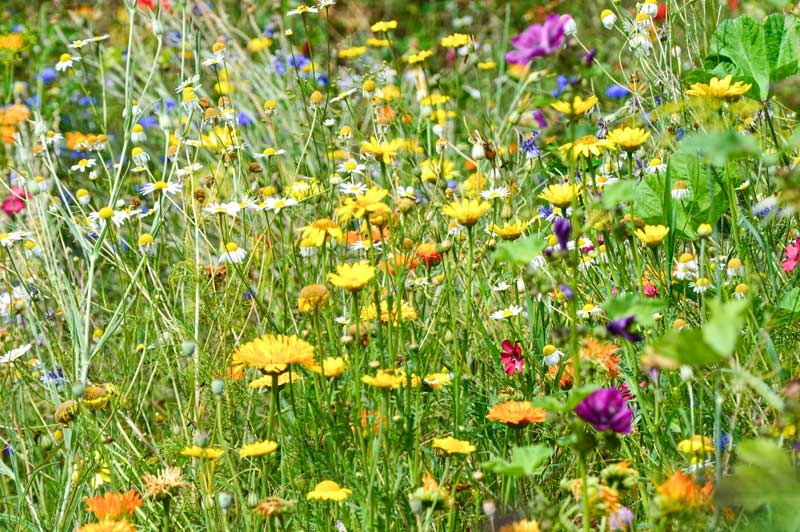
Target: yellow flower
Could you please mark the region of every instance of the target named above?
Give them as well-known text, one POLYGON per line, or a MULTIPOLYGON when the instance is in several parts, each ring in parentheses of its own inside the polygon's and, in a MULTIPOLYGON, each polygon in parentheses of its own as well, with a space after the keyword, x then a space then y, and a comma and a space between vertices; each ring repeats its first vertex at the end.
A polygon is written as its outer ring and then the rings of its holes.
POLYGON ((714 447, 711 438, 700 435, 693 435, 691 438, 683 440, 677 445, 679 452, 685 454, 701 455, 714 452, 714 447))
POLYGON ((450 96, 443 95, 438 93, 434 93, 420 100, 420 105, 428 107, 442 105, 446 103, 450 100, 450 96))
POLYGON ((752 85, 738 81, 732 84, 732 74, 720 80, 718 77, 713 77, 708 84, 698 83, 693 84, 691 89, 686 91, 686 95, 711 98, 728 98, 730 99, 737 98, 749 91, 752 85))
POLYGON ((501 227, 496 224, 490 224, 487 228, 489 232, 500 237, 502 240, 515 240, 519 238, 527 228, 530 222, 526 221, 514 220, 512 223, 504 222, 503 226, 501 227))
POLYGON ((459 48, 468 45, 470 42, 470 38, 467 34, 455 33, 441 39, 440 43, 442 47, 449 48, 459 48))
POLYGON ((537 521, 533 520, 526 520, 522 520, 513 522, 502 526, 499 530, 499 532, 541 532, 537 521))
POLYGON ((371 279, 375 277, 375 267, 364 261, 362 261, 351 265, 346 263, 337 266, 337 273, 329 273, 329 281, 335 286, 344 288, 352 292, 356 292, 362 289, 371 279))
POLYGON ((108 404, 110 400, 117 392, 117 388, 112 384, 105 383, 105 384, 92 385, 86 388, 83 395, 82 402, 84 406, 91 410, 100 410, 105 408, 108 404))
POLYGON ((196 458, 206 458, 214 460, 224 454, 224 450, 219 448, 203 448, 197 445, 192 445, 194 446, 184 448, 180 454, 184 456, 188 456, 196 458))
POLYGON ((358 194, 353 197, 346 198, 343 205, 337 209, 337 216, 341 221, 345 222, 352 218, 362 218, 366 215, 376 215, 387 214, 392 211, 386 204, 381 201, 388 194, 387 190, 374 186, 362 194, 358 194))
POLYGON ((442 211, 444 215, 456 219, 462 225, 468 227, 475 225, 481 216, 486 212, 491 209, 490 203, 486 201, 482 201, 466 199, 457 200, 443 207, 442 211))
POLYGON ((638 238, 646 245, 649 247, 654 247, 660 244, 669 232, 669 228, 662 225, 653 226, 649 225, 645 225, 644 229, 637 229, 634 234, 638 238))
POLYGON ((459 454, 468 455, 472 453, 476 450, 476 447, 467 441, 455 439, 451 436, 444 438, 434 438, 433 443, 433 448, 440 449, 449 454, 459 454))
POLYGON ((321 247, 325 241, 336 240, 334 241, 343 242, 343 234, 341 229, 335 221, 327 218, 320 218, 309 225, 300 228, 301 234, 301 238, 305 247, 321 247))
POLYGON ((580 193, 581 187, 580 185, 565 183, 549 185, 538 197, 548 202, 557 207, 562 208, 568 207, 576 196, 580 193))
MULTIPOLYGON (((400 322, 414 320, 417 318, 417 312, 415 308, 405 301, 401 301, 401 307, 399 315, 395 303, 390 310, 387 300, 380 301, 380 320, 383 324, 391 321, 394 326, 400 322)), ((360 311, 360 319, 363 321, 369 321, 379 317, 374 303, 370 303, 370 305, 360 311)))
POLYGON ((410 64, 414 64, 419 63, 424 61, 428 58, 434 54, 431 50, 422 50, 418 52, 408 56, 407 61, 410 64))
POLYGON ((558 101, 551 104, 552 107, 563 114, 578 117, 582 115, 592 108, 598 102, 598 98, 595 96, 591 96, 585 100, 579 96, 575 96, 572 102, 564 101, 558 101))
POLYGON ((455 174, 455 164, 451 161, 447 160, 441 161, 437 159, 428 159, 420 162, 420 177, 422 181, 435 181, 440 177, 444 179, 448 179, 455 174))
POLYGON ((347 366, 346 361, 341 357, 327 357, 322 360, 321 365, 315 365, 309 369, 314 372, 322 375, 327 378, 334 378, 338 377, 343 373, 347 366))
POLYGON ((348 48, 338 51, 338 57, 344 59, 350 59, 358 57, 364 54, 367 50, 366 46, 356 46, 348 48))
POLYGON ((270 47, 273 41, 269 38, 264 36, 251 39, 248 43, 247 47, 250 52, 256 53, 260 52, 270 47))
POLYGON ((314 489, 306 495, 307 500, 318 500, 341 501, 346 500, 353 491, 349 489, 340 487, 338 483, 330 480, 324 480, 316 485, 314 489))
POLYGON ((606 139, 607 139, 621 148, 626 151, 635 151, 636 149, 647 141, 651 134, 650 132, 640 128, 635 128, 626 127, 622 128, 617 128, 607 134, 606 139))
POLYGON ((488 61, 486 62, 479 62, 477 63, 477 67, 481 70, 492 70, 496 68, 496 62, 492 61, 488 61))
POLYGON ((377 22, 370 26, 371 31, 376 33, 385 32, 394 29, 398 28, 398 22, 395 20, 391 20, 389 21, 381 21, 377 22))
POLYGON ((328 290, 325 286, 317 284, 304 286, 301 290, 298 297, 298 312, 305 313, 323 308, 328 302, 330 295, 328 290))
MULTIPOLYGON (((287 372, 279 375, 276 384, 279 389, 287 384, 297 382, 303 380, 303 377, 297 373, 291 373, 287 372)), ((267 388, 271 388, 273 384, 273 379, 274 375, 266 375, 250 382, 248 386, 254 389, 267 388)))
POLYGON ((422 382, 427 386, 433 389, 437 389, 443 386, 447 385, 451 383, 453 378, 453 373, 449 372, 446 368, 442 368, 440 372, 436 373, 432 373, 425 376, 422 382))
POLYGON ((314 346, 294 335, 289 336, 278 334, 266 334, 240 346, 232 357, 233 363, 243 364, 258 368, 265 374, 279 374, 287 370, 290 364, 297 364, 307 367, 314 366, 314 346))
POLYGON ((258 457, 267 455, 273 453, 278 447, 278 443, 274 441, 270 441, 260 441, 245 445, 240 448, 239 453, 240 457, 258 457))
POLYGON ((559 147, 559 151, 565 156, 569 154, 574 160, 580 156, 588 158, 592 156, 599 156, 607 150, 612 150, 616 149, 615 144, 607 139, 599 139, 593 135, 587 135, 577 139, 573 142, 567 143, 559 147))
MULTIPOLYGON (((396 389, 409 384, 409 379, 404 370, 393 370, 378 370, 375 376, 363 375, 362 382, 368 385, 380 388, 396 389)), ((415 388, 420 385, 420 380, 418 376, 412 374, 410 378, 411 387, 415 388)))
POLYGON ((387 39, 383 39, 369 38, 365 40, 368 46, 377 48, 390 46, 390 41, 387 39))
POLYGON ((361 152, 369 154, 386 164, 390 164, 399 150, 402 149, 405 143, 402 139, 394 139, 388 142, 380 142, 372 135, 369 142, 365 141, 362 141, 361 152))

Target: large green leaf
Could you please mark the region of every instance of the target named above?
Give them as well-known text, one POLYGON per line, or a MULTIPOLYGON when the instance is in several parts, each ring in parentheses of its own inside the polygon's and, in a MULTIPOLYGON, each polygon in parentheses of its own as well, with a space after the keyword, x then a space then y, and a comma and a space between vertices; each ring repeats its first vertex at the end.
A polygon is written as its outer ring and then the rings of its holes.
POLYGON ((745 312, 749 306, 749 300, 744 299, 740 300, 733 300, 723 303, 716 301, 708 302, 711 309, 711 317, 702 327, 703 340, 721 356, 728 357, 733 353, 746 317, 745 312))
POLYGON ((548 243, 537 235, 533 235, 525 238, 510 242, 502 242, 497 245, 493 258, 497 262, 505 262, 520 266, 524 266, 528 264, 542 252, 548 243))
POLYGON ((705 69, 709 74, 722 77, 730 74, 743 81, 754 84, 748 95, 764 100, 768 98, 770 91, 770 83, 790 76, 798 72, 798 59, 800 52, 796 20, 792 17, 776 13, 768 17, 763 25, 751 18, 745 16, 723 21, 712 36, 709 53, 704 62, 705 69))
MULTIPOLYGON (((701 157, 703 161, 713 166, 724 167, 728 162, 743 158, 760 157, 762 152, 756 140, 751 136, 742 134, 732 130, 716 133, 697 133, 689 135, 682 140, 678 153, 687 155, 689 161, 694 156, 701 157)), ((683 160, 679 156, 678 161, 683 160)))
POLYGON ((553 451, 545 445, 538 444, 524 447, 517 447, 512 450, 512 458, 511 462, 501 458, 494 458, 482 464, 482 468, 488 471, 496 473, 501 475, 513 477, 521 477, 533 475, 542 467, 553 451))

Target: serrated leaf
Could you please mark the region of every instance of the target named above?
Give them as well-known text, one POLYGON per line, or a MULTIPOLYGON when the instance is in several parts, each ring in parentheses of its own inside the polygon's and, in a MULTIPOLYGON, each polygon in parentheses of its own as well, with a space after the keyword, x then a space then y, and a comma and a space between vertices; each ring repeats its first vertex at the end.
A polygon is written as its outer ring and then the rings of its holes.
POLYGON ((547 244, 546 240, 534 235, 511 242, 501 242, 497 246, 493 256, 496 262, 505 262, 519 266, 525 266, 538 256, 543 251, 547 244))

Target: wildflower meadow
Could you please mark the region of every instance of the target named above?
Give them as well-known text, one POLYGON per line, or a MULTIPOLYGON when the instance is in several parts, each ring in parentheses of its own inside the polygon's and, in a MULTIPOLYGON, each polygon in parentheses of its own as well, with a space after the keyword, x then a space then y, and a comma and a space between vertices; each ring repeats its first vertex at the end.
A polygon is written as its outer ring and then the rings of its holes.
POLYGON ((0 532, 337 531, 545 532, 556 531, 800 531, 800 223, 800 7, 783 0, 434 1, 298 0, 91 0, 66 2, 5 0, 0 13, 0 532))

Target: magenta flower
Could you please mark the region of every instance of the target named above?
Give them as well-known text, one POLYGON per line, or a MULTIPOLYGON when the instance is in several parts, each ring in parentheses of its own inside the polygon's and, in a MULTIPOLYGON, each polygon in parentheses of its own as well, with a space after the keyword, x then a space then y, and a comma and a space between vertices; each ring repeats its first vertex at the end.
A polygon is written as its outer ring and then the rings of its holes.
POLYGON ((533 24, 511 40, 515 50, 509 51, 505 56, 507 62, 512 64, 525 65, 535 58, 545 56, 556 52, 563 44, 565 37, 565 27, 573 18, 569 15, 550 14, 543 24, 533 24))
POLYGON ((20 186, 15 185, 11 187, 11 191, 5 198, 2 204, 2 210, 8 215, 12 217, 25 209, 25 202, 30 195, 20 186))
POLYGON ((576 414, 583 420, 591 425, 598 431, 611 431, 626 434, 632 431, 632 419, 633 411, 629 408, 623 395, 616 387, 606 389, 600 389, 587 396, 575 409, 576 414))
POLYGON ((522 356, 522 351, 520 343, 511 344, 513 343, 509 340, 503 340, 501 347, 501 362, 507 375, 511 376, 517 373, 522 373, 524 366, 524 362, 522 356))
POLYGON ((787 258, 781 262, 781 268, 788 274, 792 273, 792 272, 800 261, 800 237, 793 242, 787 245, 784 252, 787 258))

